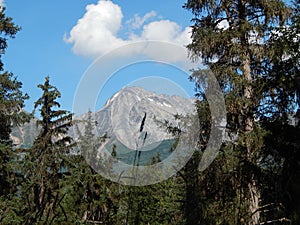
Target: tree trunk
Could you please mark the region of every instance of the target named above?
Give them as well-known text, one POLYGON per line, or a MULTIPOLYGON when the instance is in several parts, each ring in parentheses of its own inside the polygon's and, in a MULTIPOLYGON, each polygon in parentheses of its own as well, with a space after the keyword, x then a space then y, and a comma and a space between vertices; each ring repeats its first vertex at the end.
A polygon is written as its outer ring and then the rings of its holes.
MULTIPOLYGON (((246 83, 244 89, 244 96, 246 101, 245 108, 244 112, 246 117, 245 120, 245 134, 249 133, 253 131, 253 114, 252 107, 250 102, 251 102, 253 92, 252 87, 252 82, 250 62, 250 57, 249 53, 247 53, 244 60, 243 69, 243 74, 245 82, 246 83)), ((260 198, 260 191, 258 187, 257 186, 255 175, 253 171, 251 171, 251 177, 248 184, 249 192, 250 196, 249 205, 250 216, 249 225, 258 225, 260 220, 259 204, 260 198)), ((252 158, 253 150, 253 146, 251 146, 251 140, 249 144, 249 139, 246 140, 247 156, 247 160, 251 162, 253 160, 252 158)))
POLYGON ((256 225, 260 224, 260 216, 259 207, 260 195, 260 191, 256 184, 256 182, 254 178, 252 178, 248 185, 250 194, 250 202, 249 209, 250 207, 251 217, 249 223, 249 225, 256 225))
POLYGON ((202 224, 203 215, 202 208, 199 206, 202 204, 200 196, 200 192, 201 190, 199 186, 198 173, 198 169, 200 161, 200 157, 198 152, 195 152, 191 159, 188 162, 185 167, 185 171, 184 176, 186 188, 185 193, 184 214, 186 221, 186 225, 198 225, 202 224))

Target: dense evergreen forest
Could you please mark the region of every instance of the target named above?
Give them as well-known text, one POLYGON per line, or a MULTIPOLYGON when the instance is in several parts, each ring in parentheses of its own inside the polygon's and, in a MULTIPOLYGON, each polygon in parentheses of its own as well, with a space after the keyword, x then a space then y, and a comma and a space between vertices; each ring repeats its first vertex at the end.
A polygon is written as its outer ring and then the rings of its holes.
MULTIPOLYGON (((13 126, 24 124, 30 120, 32 116, 22 110, 29 96, 21 91, 22 84, 13 73, 4 70, 3 64, 0 59, 0 224, 103 224, 154 225, 158 224, 195 225, 260 225, 264 224, 281 225, 300 225, 300 70, 299 60, 300 48, 300 0, 288 5, 282 0, 261 0, 257 1, 243 0, 188 0, 181 10, 190 10, 194 16, 192 20, 192 42, 187 46, 192 61, 201 60, 207 69, 194 69, 189 79, 195 83, 196 108, 200 125, 199 142, 191 159, 176 175, 160 183, 147 186, 127 186, 116 183, 104 178, 88 165, 85 158, 96 158, 95 152, 107 137, 98 137, 93 134, 95 122, 91 116, 81 122, 84 128, 77 142, 68 135, 69 129, 79 121, 73 121, 73 114, 60 108, 59 99, 61 95, 48 76, 38 87, 41 91, 41 97, 37 99, 33 110, 40 115, 38 122, 41 129, 32 146, 27 149, 19 149, 14 146, 10 136, 13 126), (206 83, 203 75, 211 72, 215 75, 224 94, 227 113, 226 132, 235 138, 224 141, 218 155, 211 165, 205 171, 198 171, 199 163, 209 139, 212 120, 209 110, 209 104, 204 92, 206 83), (86 155, 74 154, 74 149, 87 148, 86 155)), ((0 9, 0 49, 1 55, 5 54, 8 38, 14 38, 20 29, 5 12, 5 8, 0 9)), ((161 160, 159 155, 148 162, 154 164, 161 160)), ((104 166, 109 171, 112 167, 109 160, 104 166)), ((113 149, 112 156, 117 157, 118 149, 113 149)))

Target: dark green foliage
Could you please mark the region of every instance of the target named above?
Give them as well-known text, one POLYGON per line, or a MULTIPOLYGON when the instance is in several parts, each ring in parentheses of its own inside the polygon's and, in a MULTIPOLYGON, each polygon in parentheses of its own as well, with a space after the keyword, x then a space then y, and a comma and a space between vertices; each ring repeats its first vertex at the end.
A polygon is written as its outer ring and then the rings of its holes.
MULTIPOLYGON (((14 204, 11 204, 15 201, 14 196, 17 192, 17 187, 20 180, 15 161, 18 156, 15 149, 13 147, 13 143, 10 137, 13 125, 19 125, 29 120, 29 116, 25 114, 22 110, 24 106, 24 101, 28 99, 28 95, 21 92, 22 84, 12 73, 7 72, 3 72, 3 64, 0 59, 0 71, 2 72, 0 75, 0 223, 8 224, 8 222, 14 222, 15 224, 19 223, 19 218, 15 210, 14 204)), ((7 38, 14 38, 15 35, 20 29, 13 23, 12 18, 8 17, 4 14, 5 9, 1 7, 0 12, 0 55, 4 54, 7 47, 7 38)))
MULTIPOLYGON (((21 28, 17 26, 13 23, 12 18, 5 15, 5 7, 1 7, 0 10, 0 58, 1 56, 1 55, 5 54, 5 52, 8 46, 7 43, 7 37, 12 38, 14 38, 16 34, 20 29, 21 28)), ((3 71, 3 64, 1 60, 0 61, 0 71, 3 71)))
POLYGON ((276 47, 272 56, 274 66, 270 70, 273 77, 270 83, 271 93, 270 101, 274 102, 276 112, 272 118, 265 114, 263 121, 263 127, 268 131, 264 143, 265 154, 264 157, 264 164, 267 168, 265 186, 276 181, 271 192, 269 188, 265 188, 265 195, 263 200, 266 204, 272 198, 274 206, 268 207, 265 211, 270 211, 269 213, 277 214, 277 218, 284 218, 285 223, 296 224, 300 224, 299 189, 300 188, 299 181, 300 146, 299 137, 300 133, 299 120, 300 90, 300 72, 299 57, 300 47, 299 43, 300 23, 300 6, 299 1, 295 1, 293 11, 289 25, 277 28, 271 40, 272 44, 276 47))
MULTIPOLYGON (((222 197, 228 199, 225 205, 229 210, 230 214, 218 207, 220 213, 217 218, 214 210, 206 211, 211 219, 215 217, 215 221, 206 221, 207 224, 215 223, 230 224, 257 224, 269 221, 279 221, 285 218, 281 213, 265 213, 265 205, 273 205, 275 199, 263 197, 265 193, 278 191, 271 188, 270 183, 264 184, 269 173, 262 167, 261 162, 266 156, 264 150, 265 146, 264 139, 268 132, 261 124, 264 119, 272 120, 293 113, 295 104, 294 97, 297 90, 295 76, 288 71, 295 71, 295 62, 299 60, 292 56, 294 63, 287 64, 282 61, 284 54, 293 54, 282 50, 282 44, 272 39, 276 28, 287 24, 292 9, 287 6, 284 2, 279 0, 263 1, 246 1, 240 0, 234 1, 220 0, 222 1, 189 0, 184 7, 190 10, 195 14, 192 37, 192 43, 188 45, 193 60, 201 59, 207 68, 211 70, 217 79, 223 91, 227 109, 227 132, 233 139, 228 143, 224 142, 223 154, 225 162, 229 163, 228 168, 221 166, 212 171, 213 175, 205 172, 199 177, 210 183, 217 177, 222 184, 230 189, 218 188, 217 184, 212 183, 212 188, 219 191, 206 200, 210 201, 212 196, 217 204, 223 203, 222 197), (227 24, 227 27, 220 27, 220 22, 227 24), (236 178, 226 182, 233 177, 236 178)), ((202 74, 205 70, 195 70, 192 75, 192 79, 198 84, 197 89, 205 103, 205 83, 200 83, 202 74)), ((224 159, 218 158, 214 164, 220 164, 224 159)), ((206 198, 209 193, 205 192, 201 196, 206 198)), ((210 128, 204 126, 204 132, 210 128)), ((198 110, 203 113, 202 106, 198 110)))
MULTIPOLYGON (((20 124, 28 121, 28 117, 22 110, 24 106, 24 101, 28 99, 28 95, 22 93, 21 89, 23 84, 15 78, 12 73, 5 72, 0 75, 0 128, 1 126, 0 135, 0 144, 8 145, 11 146, 12 142, 10 139, 10 135, 12 127, 12 125, 20 124)), ((7 47, 7 37, 13 38, 20 28, 15 25, 12 21, 12 18, 8 17, 4 14, 5 9, 1 7, 0 12, 0 54, 4 54, 7 47)), ((3 71, 3 64, 0 60, 0 71, 3 71)))
POLYGON ((24 105, 24 101, 28 99, 28 95, 21 92, 22 83, 17 80, 12 74, 6 72, 0 75, 0 123, 1 127, 0 134, 0 142, 4 144, 12 144, 9 136, 12 130, 11 130, 13 125, 18 125, 28 121, 29 117, 26 113, 22 111, 24 105))
POLYGON ((24 159, 25 168, 23 168, 23 174, 25 178, 22 191, 22 196, 26 203, 22 208, 24 216, 24 224, 30 224, 37 223, 50 224, 54 222, 67 221, 68 219, 62 204, 65 195, 61 193, 60 181, 64 176, 68 161, 68 154, 70 150, 74 145, 71 138, 67 133, 72 124, 72 115, 66 111, 59 109, 60 105, 57 101, 61 96, 59 91, 54 86, 50 85, 49 77, 46 77, 44 85, 37 85, 42 91, 42 96, 35 103, 35 109, 39 108, 41 119, 37 122, 41 127, 40 133, 29 150, 24 159))
POLYGON ((100 137, 95 134, 96 123, 93 120, 91 111, 88 111, 88 119, 80 121, 76 124, 76 132, 78 136, 78 144, 79 152, 71 156, 70 173, 63 182, 66 188, 62 191, 66 194, 63 204, 67 210, 68 214, 73 215, 70 219, 70 223, 78 223, 87 224, 92 223, 113 224, 117 224, 118 219, 117 216, 119 205, 119 192, 118 185, 104 178, 94 170, 94 168, 106 170, 110 170, 110 166, 109 162, 102 164, 104 162, 98 158, 98 150, 99 148, 107 138, 106 135, 100 137))
POLYGON ((163 225, 176 224, 184 224, 183 215, 180 206, 183 199, 183 195, 182 190, 185 186, 178 180, 182 180, 178 177, 173 177, 158 184, 154 184, 149 186, 126 187, 125 189, 126 193, 123 197, 127 200, 127 210, 130 210, 128 215, 126 218, 126 224, 142 225, 145 224, 163 225))
POLYGON ((265 150, 267 157, 265 158, 264 167, 266 171, 265 184, 266 186, 273 182, 272 191, 266 188, 266 192, 263 201, 268 202, 269 198, 273 200, 273 206, 267 208, 273 215, 280 214, 283 218, 290 219, 292 224, 299 224, 300 220, 300 197, 299 193, 300 183, 300 142, 299 138, 300 134, 300 124, 293 125, 288 121, 280 120, 276 120, 271 122, 268 121, 263 124, 268 133, 265 138, 265 150))

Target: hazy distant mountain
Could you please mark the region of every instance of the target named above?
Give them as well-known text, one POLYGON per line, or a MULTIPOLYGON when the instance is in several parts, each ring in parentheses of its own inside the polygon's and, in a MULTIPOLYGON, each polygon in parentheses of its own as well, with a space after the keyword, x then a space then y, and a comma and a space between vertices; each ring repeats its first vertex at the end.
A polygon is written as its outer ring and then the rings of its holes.
POLYGON ((37 136, 39 134, 39 130, 37 126, 37 119, 33 118, 29 123, 25 123, 24 125, 15 127, 12 129, 11 138, 13 141, 13 143, 16 147, 27 148, 31 146, 34 140, 37 136))
MULTIPOLYGON (((194 99, 188 99, 178 96, 172 96, 150 92, 138 87, 126 87, 113 95, 100 110, 92 114, 94 119, 97 121, 96 134, 100 136, 106 133, 110 138, 112 143, 124 146, 129 149, 135 149, 138 141, 141 134, 139 130, 143 119, 146 113, 146 118, 143 131, 143 136, 147 131, 147 138, 144 146, 152 146, 164 140, 172 139, 172 136, 165 131, 165 129, 160 127, 157 121, 173 121, 175 124, 174 115, 179 114, 191 114, 194 110, 194 99)), ((38 132, 35 121, 32 121, 28 124, 26 124, 22 127, 15 128, 12 136, 14 143, 18 146, 28 146, 32 143, 38 132)), ((82 120, 87 119, 87 113, 74 118, 77 120, 82 120)), ((76 132, 71 131, 70 134, 76 138, 76 132)), ((79 124, 79 128, 83 131, 83 124, 79 124)))

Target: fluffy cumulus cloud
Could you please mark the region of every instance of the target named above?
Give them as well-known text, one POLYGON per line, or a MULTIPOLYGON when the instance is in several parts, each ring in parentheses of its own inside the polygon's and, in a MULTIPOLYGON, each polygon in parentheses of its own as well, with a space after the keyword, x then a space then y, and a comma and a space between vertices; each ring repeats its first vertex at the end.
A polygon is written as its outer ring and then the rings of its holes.
POLYGON ((190 41, 190 28, 186 28, 186 29, 182 31, 182 29, 179 25, 174 22, 167 20, 162 20, 160 21, 156 21, 146 25, 143 27, 143 31, 141 35, 140 39, 145 40, 166 41, 173 42, 177 44, 187 45, 190 41))
POLYGON ((4 4, 5 2, 5 0, 0 0, 0 5, 1 7, 6 5, 4 4))
POLYGON ((76 54, 91 56, 95 56, 106 52, 112 49, 124 44, 124 40, 117 37, 117 34, 121 27, 121 23, 123 16, 121 9, 118 5, 116 5, 109 1, 99 1, 97 5, 92 4, 87 6, 85 15, 80 19, 78 21, 76 25, 72 29, 70 33, 70 37, 65 39, 66 42, 74 44, 73 49, 76 54))
MULTIPOLYGON (((127 27, 122 27, 123 14, 121 8, 117 5, 110 1, 99 0, 98 4, 91 4, 86 7, 86 12, 82 18, 78 20, 76 25, 71 30, 69 34, 64 38, 67 43, 73 44, 73 50, 76 54, 94 57, 102 55, 116 48, 137 42, 158 41, 173 43, 182 46, 184 46, 191 42, 191 27, 183 28, 173 21, 165 20, 157 20, 156 12, 152 11, 142 16, 137 15, 123 24, 127 27), (121 29, 130 31, 126 38, 120 36, 119 33, 121 29), (139 29, 138 34, 133 32, 139 29)), ((143 49, 143 53, 148 55, 155 59, 160 57, 162 53, 162 49, 143 49)), ((126 52, 127 55, 138 53, 139 49, 131 49, 126 52)), ((176 59, 173 60, 180 60, 180 58, 176 59)))

